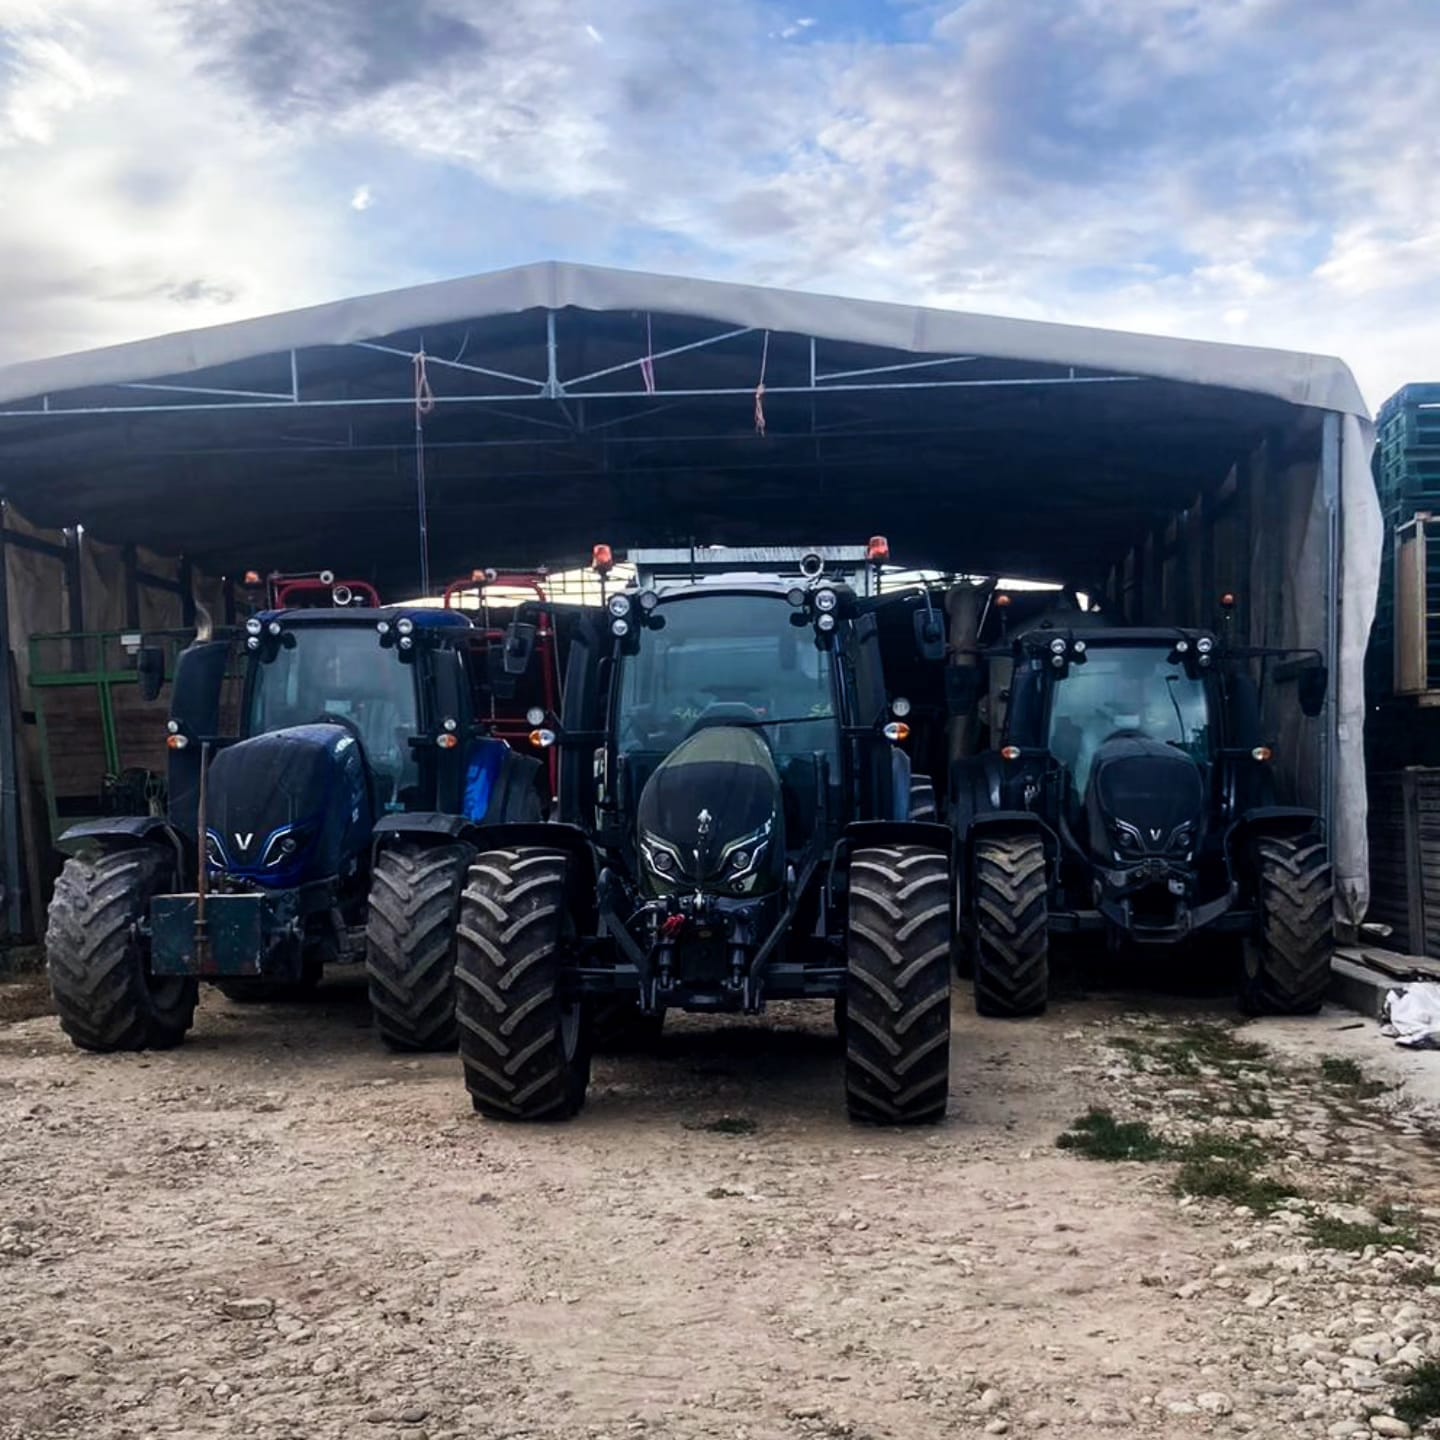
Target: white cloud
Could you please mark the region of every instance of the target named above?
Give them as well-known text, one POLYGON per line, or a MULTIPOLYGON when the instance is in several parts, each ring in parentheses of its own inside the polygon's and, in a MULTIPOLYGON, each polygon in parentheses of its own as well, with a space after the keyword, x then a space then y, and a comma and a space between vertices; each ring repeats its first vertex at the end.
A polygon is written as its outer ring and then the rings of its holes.
POLYGON ((744 0, 680 7, 663 0, 611 0, 603 33, 563 0, 419 0, 393 7, 340 0, 128 0, 123 18, 110 0, 0 0, 0 265, 6 344, 30 352, 267 308, 431 274, 424 244, 443 228, 475 238, 463 264, 484 269, 507 214, 541 215, 570 258, 672 268, 1010 313, 1340 352, 1355 362, 1371 399, 1436 367, 1440 203, 1432 116, 1440 112, 1440 14, 1431 0, 1206 0, 875 1, 899 38, 888 43, 744 0), (468 172, 484 202, 472 217, 455 212, 455 172, 468 172), (342 221, 382 192, 388 200, 360 232, 342 221), (333 177, 361 168, 370 179, 352 191, 333 177), (386 243, 403 255, 404 271, 385 268, 386 243))

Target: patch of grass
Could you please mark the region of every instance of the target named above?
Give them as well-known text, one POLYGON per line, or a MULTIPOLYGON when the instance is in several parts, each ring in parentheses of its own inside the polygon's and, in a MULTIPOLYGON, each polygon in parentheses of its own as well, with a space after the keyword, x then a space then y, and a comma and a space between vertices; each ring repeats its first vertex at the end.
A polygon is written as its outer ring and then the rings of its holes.
POLYGON ((1322 1077, 1332 1083, 1349 1086, 1358 1085, 1364 1078, 1360 1065, 1352 1059, 1332 1056, 1325 1056, 1319 1061, 1322 1077))
POLYGON ((1057 1146, 1063 1149, 1074 1150, 1091 1159, 1106 1161, 1151 1161, 1169 1158, 1173 1149, 1143 1121, 1120 1122, 1107 1110, 1094 1107, 1072 1122, 1071 1129, 1057 1138, 1057 1146))
POLYGON ((1355 1061, 1346 1057, 1324 1056, 1319 1062, 1322 1079, 1358 1098, 1366 1099, 1373 1098, 1385 1093, 1393 1087, 1384 1082, 1367 1078, 1361 1066, 1355 1061))
POLYGON ((1264 1158, 1263 1145, 1256 1136, 1228 1136, 1213 1132, 1200 1132, 1179 1149, 1179 1158, 1190 1160, 1216 1160, 1227 1161, 1253 1169, 1258 1167, 1264 1158))
POLYGON ((1393 1406, 1394 1415, 1414 1427, 1440 1416, 1440 1360, 1429 1360, 1409 1371, 1393 1406))
POLYGON ((1196 1156, 1183 1163, 1174 1183, 1175 1193, 1224 1199, 1235 1205, 1245 1205, 1259 1214, 1270 1214, 1281 1201, 1295 1195, 1294 1189, 1283 1182, 1257 1175, 1253 1167, 1253 1159, 1220 1158, 1209 1156, 1196 1156))
POLYGON ((1229 1079, 1237 1078, 1244 1068, 1263 1068, 1266 1064, 1265 1050, 1259 1045, 1239 1038, 1233 1028, 1222 1024, 1195 1022, 1180 1027, 1169 1035, 1152 1037, 1112 1036, 1105 1043, 1128 1054, 1132 1068, 1151 1068, 1174 1076, 1190 1078, 1200 1076, 1203 1069, 1212 1069, 1229 1079))
POLYGON ((1314 1217, 1310 1224, 1310 1236, 1316 1243, 1330 1249, 1359 1252, 1371 1245, 1415 1250, 1419 1248, 1419 1241, 1414 1232, 1403 1227, 1387 1228, 1379 1224, 1355 1223, 1328 1217, 1314 1217))
POLYGON ((702 1122, 685 1122, 684 1128, 688 1130, 728 1135, 748 1135, 756 1133, 759 1127, 757 1122, 749 1117, 726 1115, 722 1115, 714 1119, 702 1122))

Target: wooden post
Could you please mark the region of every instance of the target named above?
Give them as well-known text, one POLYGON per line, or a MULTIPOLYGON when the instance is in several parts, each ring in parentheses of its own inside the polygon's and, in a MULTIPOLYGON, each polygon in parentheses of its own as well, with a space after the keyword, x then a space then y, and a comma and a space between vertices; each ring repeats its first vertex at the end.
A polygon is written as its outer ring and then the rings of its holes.
POLYGON ((20 798, 17 774, 18 707, 15 703, 16 687, 10 640, 6 534, 4 522, 4 504, 0 501, 0 883, 3 887, 0 908, 5 924, 5 932, 12 939, 19 939, 22 929, 22 870, 20 852, 20 798))

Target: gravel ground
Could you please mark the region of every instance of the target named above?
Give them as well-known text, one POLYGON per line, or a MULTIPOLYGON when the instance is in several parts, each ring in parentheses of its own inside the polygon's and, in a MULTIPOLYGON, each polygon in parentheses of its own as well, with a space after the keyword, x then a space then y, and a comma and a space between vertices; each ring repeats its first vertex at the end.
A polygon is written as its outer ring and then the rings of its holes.
POLYGON ((756 1440, 1006 1435, 1332 1437, 1411 1433, 1389 1413, 1402 1377, 1440 1352, 1440 1163, 1423 1119, 1343 1065, 1320 1069, 1328 1021, 1314 1021, 1315 1052, 1251 1049, 1223 1006, 1133 995, 1062 1002, 1035 1023, 979 1022, 958 987, 950 1121, 922 1133, 854 1129, 843 1118, 838 1045, 823 1007, 779 1009, 764 1022, 679 1021, 654 1055, 598 1059, 588 1109, 571 1125, 521 1128, 489 1125, 471 1114, 454 1057, 393 1058, 377 1045, 355 980, 333 980, 305 1006, 238 1006, 207 992, 191 1042, 169 1054, 97 1058, 72 1051, 53 1021, 7 986, 0 1022, 0 1437, 246 1436, 258 1440, 649 1436, 756 1440), (1139 1126, 1116 1134, 1150 1159, 1100 1163, 1084 1151, 1114 1127, 1093 1112, 1074 1149, 1055 1141, 1093 1106, 1139 1126))

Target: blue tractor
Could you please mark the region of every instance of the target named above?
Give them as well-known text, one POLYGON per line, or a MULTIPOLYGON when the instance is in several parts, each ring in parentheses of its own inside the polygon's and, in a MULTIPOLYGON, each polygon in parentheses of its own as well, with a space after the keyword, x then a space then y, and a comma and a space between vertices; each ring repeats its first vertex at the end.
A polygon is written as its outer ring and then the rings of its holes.
MULTIPOLYGON (((62 840, 73 852, 56 885, 45 938, 52 991, 62 1027, 78 1047, 96 1051, 138 1050, 178 1045, 192 1024, 200 980, 212 981, 234 999, 267 999, 302 993, 317 983, 326 962, 364 959, 376 1028, 392 1049, 427 1050, 454 1046, 453 925, 465 876, 488 825, 541 820, 548 796, 542 765, 494 735, 498 693, 516 697, 494 637, 455 609, 333 606, 262 611, 248 620, 241 635, 192 644, 176 665, 170 710, 167 814, 105 818, 70 830, 62 840)), ((524 646, 535 638, 522 625, 506 643, 524 646)))

